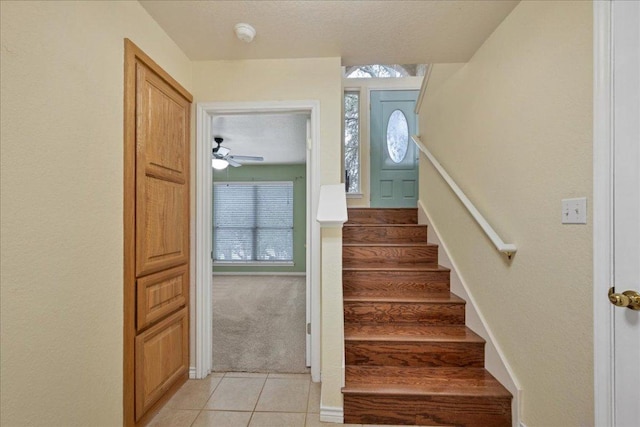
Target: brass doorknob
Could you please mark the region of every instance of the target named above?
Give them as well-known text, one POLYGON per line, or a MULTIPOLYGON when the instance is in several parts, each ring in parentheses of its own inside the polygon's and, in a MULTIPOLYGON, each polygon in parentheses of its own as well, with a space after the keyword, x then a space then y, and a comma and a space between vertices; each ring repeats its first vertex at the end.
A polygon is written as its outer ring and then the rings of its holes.
POLYGON ((628 308, 632 310, 640 310, 640 293, 632 290, 628 290, 621 293, 615 293, 613 287, 611 287, 608 292, 608 296, 611 303, 619 307, 624 307, 628 308))

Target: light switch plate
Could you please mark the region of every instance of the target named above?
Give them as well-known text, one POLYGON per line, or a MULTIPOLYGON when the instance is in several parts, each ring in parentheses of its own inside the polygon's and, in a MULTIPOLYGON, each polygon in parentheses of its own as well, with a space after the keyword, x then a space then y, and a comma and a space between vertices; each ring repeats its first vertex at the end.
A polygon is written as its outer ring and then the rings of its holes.
POLYGON ((563 199, 562 202, 562 224, 586 224, 587 220, 587 201, 586 197, 581 198, 563 199))

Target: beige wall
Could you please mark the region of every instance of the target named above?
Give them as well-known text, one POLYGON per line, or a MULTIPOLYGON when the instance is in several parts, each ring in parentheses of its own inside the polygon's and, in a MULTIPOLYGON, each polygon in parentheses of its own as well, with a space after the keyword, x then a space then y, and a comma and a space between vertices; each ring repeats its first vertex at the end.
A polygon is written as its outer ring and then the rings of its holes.
MULTIPOLYGON (((341 78, 342 74, 340 58, 312 58, 305 59, 248 60, 240 61, 202 61, 193 63, 193 92, 196 102, 234 102, 267 101, 319 100, 320 104, 320 184, 335 184, 341 182, 341 105, 342 101, 341 78)), ((342 397, 340 393, 342 361, 328 356, 326 343, 342 343, 342 330, 326 326, 325 319, 323 319, 321 368, 323 381, 322 404, 329 407, 342 407, 342 397)), ((325 299, 339 283, 324 279, 336 276, 323 269, 322 276, 323 314, 328 307, 333 307, 330 299, 327 304, 325 299)), ((341 252, 323 252, 323 265, 341 266, 341 252)))
POLYGON ((340 117, 341 111, 341 58, 312 58, 304 59, 252 60, 236 61, 201 61, 193 63, 193 88, 194 102, 226 102, 305 100, 320 100, 320 154, 321 184, 334 184, 341 181, 341 153, 340 149, 341 127, 340 117))
MULTIPOLYGON (((122 418, 122 133, 123 37, 130 38, 196 96, 196 101, 236 101, 318 99, 321 105, 321 181, 325 184, 341 181, 341 78, 339 58, 191 63, 136 2, 2 2, 1 6, 1 231, 2 425, 120 425, 122 418)), ((424 102, 420 125, 424 141, 499 231, 520 247, 511 265, 498 255, 422 159, 421 197, 440 230, 524 388, 524 422, 530 426, 592 424, 591 226, 560 226, 560 198, 591 195, 591 3, 522 2, 466 66, 461 68, 424 102)), ((323 392, 323 405, 339 406, 339 394, 323 392)))
POLYGON ((423 141, 505 241, 517 244, 518 252, 511 263, 499 254, 423 156, 421 162, 420 197, 472 293, 524 390, 522 420, 527 426, 593 425, 592 248, 591 210, 587 225, 561 225, 561 199, 585 196, 592 200, 592 2, 527 1, 519 4, 465 66, 456 71, 425 97, 420 114, 420 126, 423 141))
POLYGON ((191 63, 137 2, 0 2, 1 9, 1 211, 2 281, 1 306, 1 425, 56 426, 113 426, 122 424, 123 218, 123 38, 129 37, 183 85, 191 89, 191 63))

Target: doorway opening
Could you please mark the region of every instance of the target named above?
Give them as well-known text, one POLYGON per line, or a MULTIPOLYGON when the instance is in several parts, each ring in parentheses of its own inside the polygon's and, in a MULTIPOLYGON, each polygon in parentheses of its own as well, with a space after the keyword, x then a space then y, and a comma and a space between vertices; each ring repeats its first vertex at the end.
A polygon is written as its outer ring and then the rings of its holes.
MULTIPOLYGON (((398 78, 354 78, 355 76, 343 79, 343 109, 343 174, 345 181, 349 183, 347 190, 347 199, 348 207, 372 207, 371 159, 373 138, 371 126, 372 110, 372 97, 374 93, 379 92, 413 91, 419 95, 421 86, 426 78, 419 74, 398 78)), ((405 184, 401 182, 402 186, 397 192, 392 188, 394 194, 407 194, 416 189, 409 183, 405 184)), ((380 190, 387 192, 393 185, 389 182, 382 183, 378 181, 373 183, 380 190)), ((411 157, 411 153, 407 153, 406 158, 392 164, 393 168, 404 167, 405 160, 411 157)), ((408 111, 403 112, 409 122, 411 116, 415 117, 415 112, 408 111)), ((380 131, 380 138, 386 142, 386 127, 380 131)), ((410 150, 413 143, 410 142, 406 150, 410 150)), ((378 172, 378 177, 384 179, 378 172)), ((384 151, 388 150, 385 144, 384 151)))
POLYGON ((195 341, 195 364, 191 373, 192 378, 205 378, 211 370, 284 371, 284 367, 274 365, 279 352, 288 351, 299 358, 296 370, 311 368, 312 380, 319 381, 320 338, 319 333, 319 227, 315 219, 319 189, 318 143, 319 101, 284 101, 283 102, 201 103, 197 105, 197 147, 196 244, 195 341), (298 216, 288 231, 286 221, 268 222, 260 221, 242 230, 231 231, 223 221, 216 223, 217 231, 211 231, 214 225, 215 195, 214 185, 235 185, 242 190, 227 188, 227 196, 239 198, 241 192, 251 195, 251 209, 259 209, 257 200, 267 194, 286 194, 286 186, 296 187, 297 197, 293 204, 298 216), (243 166, 214 171, 212 167, 213 138, 225 138, 221 145, 231 152, 230 157, 264 157, 263 161, 239 161, 243 166), (304 346, 300 355, 300 342, 282 348, 280 341, 288 326, 303 336, 304 346), (239 361, 239 354, 217 352, 232 342, 237 351, 249 357, 239 361), (251 352, 267 360, 266 364, 258 365, 251 352), (286 145, 286 138, 296 139, 295 147, 286 145), (219 338, 227 327, 229 341, 219 338), (233 247, 224 247, 225 233, 233 247), (242 338, 252 336, 255 341, 246 343, 242 338), (245 365, 228 366, 231 360, 245 365), (288 325, 288 320, 297 324, 302 319, 299 325, 288 325), (218 305, 220 312, 214 313, 218 305))
POLYGON ((213 332, 212 370, 216 372, 308 373, 306 321, 306 176, 308 113, 302 112, 261 113, 217 114, 212 117, 212 133, 216 142, 214 158, 229 161, 227 167, 213 170, 213 221, 212 228, 213 286, 212 290, 213 332))

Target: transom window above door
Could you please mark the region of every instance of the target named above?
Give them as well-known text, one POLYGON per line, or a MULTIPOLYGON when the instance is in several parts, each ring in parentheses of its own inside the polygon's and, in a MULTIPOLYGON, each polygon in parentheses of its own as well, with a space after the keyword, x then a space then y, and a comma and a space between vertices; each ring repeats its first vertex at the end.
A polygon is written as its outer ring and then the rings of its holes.
POLYGON ((417 76, 424 76, 427 68, 426 64, 371 64, 367 65, 362 65, 348 66, 344 68, 344 77, 351 79, 352 78, 397 78, 417 76))

